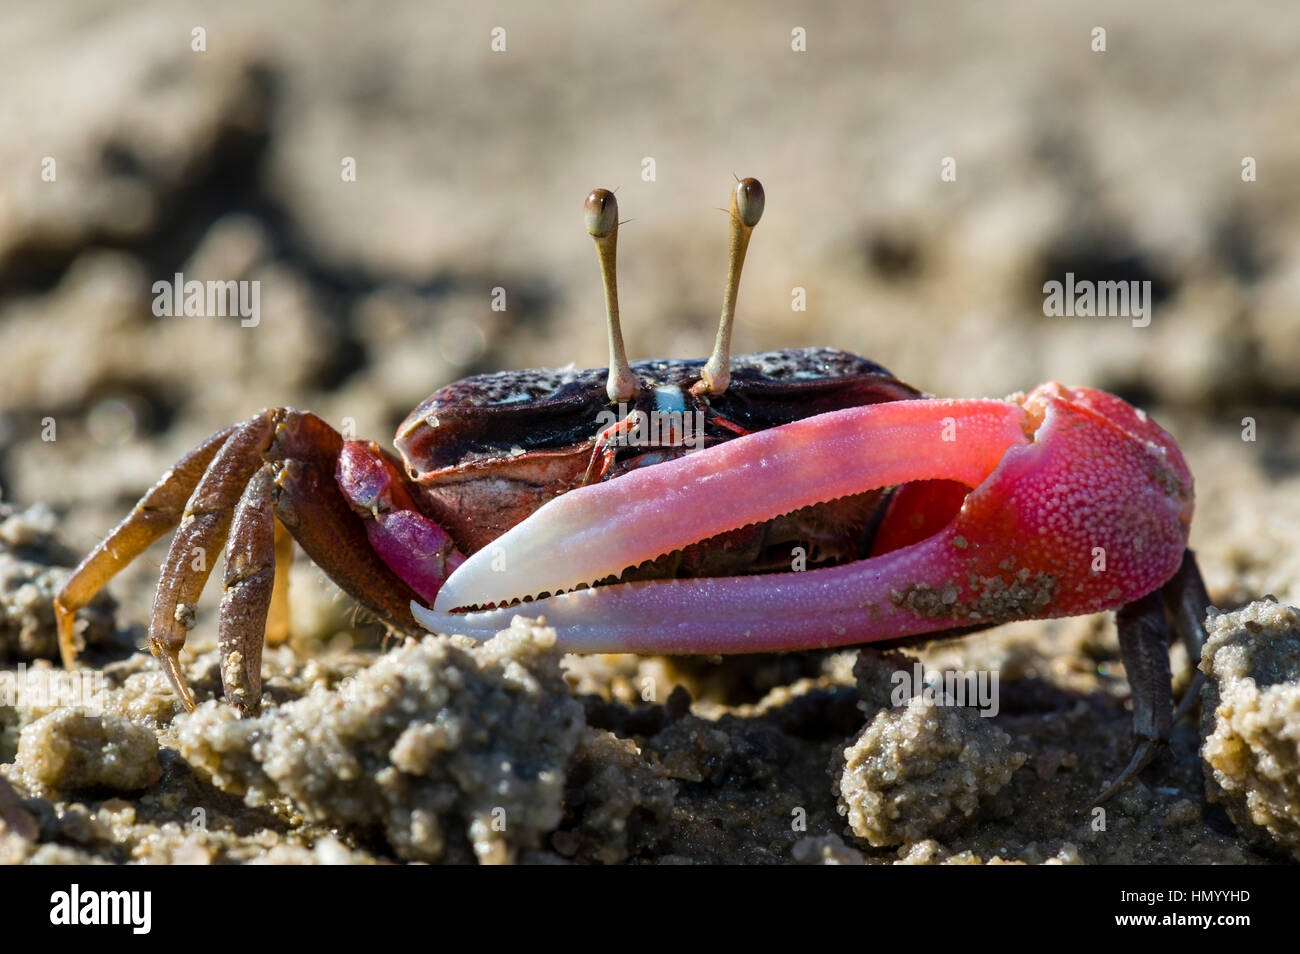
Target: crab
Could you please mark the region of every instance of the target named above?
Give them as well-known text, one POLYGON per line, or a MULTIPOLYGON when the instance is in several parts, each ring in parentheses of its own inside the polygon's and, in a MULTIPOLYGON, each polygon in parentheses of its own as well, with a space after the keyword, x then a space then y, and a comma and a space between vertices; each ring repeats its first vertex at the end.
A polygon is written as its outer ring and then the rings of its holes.
POLYGON ((204 441, 171 469, 73 573, 55 601, 62 661, 77 665, 76 614, 115 573, 175 527, 156 594, 147 643, 186 709, 196 706, 179 658, 208 574, 225 547, 224 587, 218 619, 223 692, 244 716, 260 708, 262 643, 284 638, 286 568, 294 540, 341 588, 399 632, 455 633, 486 640, 519 615, 546 620, 564 651, 699 654, 772 652, 865 644, 888 645, 964 634, 1005 622, 1116 610, 1120 649, 1133 692, 1134 755, 1100 802, 1136 776, 1167 743, 1175 720, 1197 695, 1194 687, 1173 711, 1168 644, 1176 634, 1198 660, 1209 599, 1187 542, 1193 507, 1192 475, 1172 438, 1141 411, 1105 392, 1051 382, 1005 399, 947 400, 924 394, 867 359, 827 348, 730 356, 740 270, 766 198, 757 179, 743 179, 731 193, 729 262, 716 344, 708 360, 627 361, 620 326, 616 274, 617 201, 607 189, 593 190, 584 207, 604 281, 609 368, 511 371, 470 377, 434 392, 397 430, 395 455, 372 442, 346 440, 321 418, 289 407, 268 408, 204 441))

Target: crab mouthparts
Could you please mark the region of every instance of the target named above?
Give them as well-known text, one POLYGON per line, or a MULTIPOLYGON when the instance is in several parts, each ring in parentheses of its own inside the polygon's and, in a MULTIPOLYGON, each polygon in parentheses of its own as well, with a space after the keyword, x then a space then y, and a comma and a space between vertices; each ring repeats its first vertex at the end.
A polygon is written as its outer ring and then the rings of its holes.
POLYGON ((546 618, 567 651, 698 653, 769 651, 860 642, 983 622, 1111 608, 1161 583, 1178 567, 1190 517, 1190 478, 1171 440, 1126 404, 1097 392, 1047 385, 1019 400, 898 401, 828 413, 757 433, 562 495, 474 555, 449 577, 430 610, 412 603, 414 616, 428 629, 488 639, 517 615, 546 618), (853 563, 802 572, 620 583, 560 592, 620 575, 635 566, 724 532, 863 491, 944 479, 973 487, 948 525, 918 542, 853 563), (1114 575, 1057 588, 1070 563, 1091 557, 1094 546, 1110 547, 1114 575), (1055 497, 1071 500, 1082 515, 1075 518, 1055 503, 1055 497), (1109 520, 1100 522, 1087 505, 1101 502, 1109 520), (1172 476, 1132 480, 1155 467, 1172 476), (506 603, 547 593, 558 594, 512 607, 506 603), (451 611, 493 604, 506 608, 465 613, 451 611))

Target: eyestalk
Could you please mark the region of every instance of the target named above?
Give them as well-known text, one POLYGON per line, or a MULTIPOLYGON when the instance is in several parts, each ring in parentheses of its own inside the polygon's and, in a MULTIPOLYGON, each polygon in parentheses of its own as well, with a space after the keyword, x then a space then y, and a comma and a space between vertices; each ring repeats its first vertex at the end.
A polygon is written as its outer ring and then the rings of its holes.
POLYGON ((611 401, 617 403, 630 400, 636 393, 639 383, 628 362, 621 330, 617 289, 616 256, 618 224, 618 210, 617 201, 613 193, 605 189, 595 189, 588 195, 585 205, 586 226, 595 243, 604 287, 608 338, 610 355, 606 390, 611 401))
POLYGON ((751 233, 763 214, 765 199, 763 187, 757 179, 746 178, 737 183, 731 197, 729 259, 721 317, 713 352, 703 368, 701 381, 695 390, 700 394, 719 395, 725 392, 730 382, 730 348, 739 282, 751 233))

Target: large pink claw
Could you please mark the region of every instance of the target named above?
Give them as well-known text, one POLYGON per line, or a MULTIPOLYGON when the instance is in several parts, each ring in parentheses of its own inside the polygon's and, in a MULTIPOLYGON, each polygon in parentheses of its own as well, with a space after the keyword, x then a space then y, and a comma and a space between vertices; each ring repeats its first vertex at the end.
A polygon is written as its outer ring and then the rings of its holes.
POLYGON ((1155 590, 1179 569, 1194 505, 1191 474, 1172 439, 1141 412, 1109 394, 1051 383, 1007 400, 923 400, 892 402, 825 414, 741 438, 559 497, 468 560, 441 588, 432 611, 413 604, 415 616, 429 629, 487 638, 519 615, 544 618, 558 630, 562 648, 581 652, 718 653, 787 650, 866 642, 980 623, 1072 615, 1115 608, 1155 590), (452 614, 454 608, 488 605, 599 580, 698 540, 815 503, 871 489, 930 480, 952 480, 973 488, 950 521, 921 541, 849 565, 783 574, 629 583, 589 588, 497 610, 452 614))

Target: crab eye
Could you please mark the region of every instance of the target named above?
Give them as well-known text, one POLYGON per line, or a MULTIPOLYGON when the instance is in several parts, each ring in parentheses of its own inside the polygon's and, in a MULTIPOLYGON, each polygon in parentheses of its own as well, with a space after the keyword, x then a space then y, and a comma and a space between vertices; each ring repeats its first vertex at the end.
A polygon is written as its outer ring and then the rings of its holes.
POLYGON ((743 223, 748 227, 752 228, 757 224, 763 214, 765 202, 765 195, 761 183, 753 177, 744 179, 737 183, 735 190, 736 209, 743 223))
MULTIPOLYGON (((618 210, 616 197, 608 190, 599 187, 591 192, 585 201, 585 221, 588 232, 595 238, 603 238, 616 227, 618 210)), ((761 209, 761 187, 760 189, 760 211, 761 209)))
POLYGON ((730 248, 728 269, 721 318, 713 352, 701 372, 701 379, 693 388, 694 393, 720 395, 727 390, 730 380, 730 347, 736 300, 741 271, 751 232, 761 217, 766 202, 763 188, 757 179, 748 177, 738 182, 733 192, 730 210, 730 248))
POLYGON ((618 210, 616 197, 608 190, 599 187, 590 193, 584 205, 586 227, 595 242, 605 291, 607 324, 610 358, 606 391, 611 401, 620 402, 630 399, 638 389, 638 381, 628 362, 619 322, 616 270, 616 250, 618 223, 618 210))

